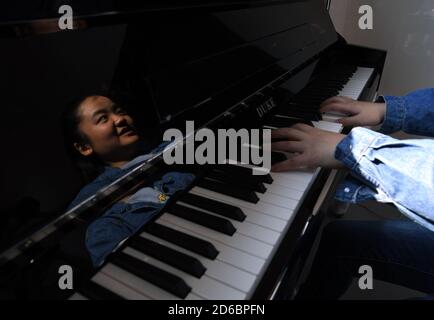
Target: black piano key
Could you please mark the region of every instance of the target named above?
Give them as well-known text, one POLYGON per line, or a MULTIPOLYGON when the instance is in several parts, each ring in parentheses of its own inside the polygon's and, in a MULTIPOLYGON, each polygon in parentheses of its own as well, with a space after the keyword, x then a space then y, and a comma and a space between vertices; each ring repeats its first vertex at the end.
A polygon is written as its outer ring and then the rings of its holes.
POLYGON ((319 78, 314 81, 314 85, 313 86, 319 85, 323 85, 323 84, 327 85, 327 84, 331 85, 335 85, 337 86, 342 85, 343 80, 329 79, 323 78, 319 78))
POLYGON ((322 114, 317 110, 312 111, 308 110, 301 110, 303 109, 298 110, 292 109, 290 109, 282 112, 280 111, 276 113, 277 115, 288 116, 293 116, 298 118, 302 117, 307 120, 310 121, 318 121, 322 120, 322 114))
POLYGON ((88 298, 95 300, 121 300, 125 299, 103 287, 91 281, 87 281, 84 285, 80 286, 79 291, 79 293, 87 297, 88 298))
POLYGON ((298 104, 293 107, 299 108, 297 109, 300 110, 304 110, 306 112, 315 112, 316 114, 320 114, 319 110, 320 108, 320 104, 308 104, 302 105, 298 104))
POLYGON ((287 156, 279 152, 271 152, 271 162, 273 166, 276 162, 277 163, 287 160, 287 156))
POLYGON ((289 127, 296 124, 301 123, 308 124, 306 125, 313 126, 312 122, 304 119, 291 118, 283 117, 278 117, 274 116, 269 118, 264 121, 264 125, 265 125, 278 128, 282 128, 289 127))
POLYGON ((302 105, 296 104, 289 104, 285 106, 278 108, 275 113, 277 115, 285 116, 289 117, 302 118, 309 121, 317 121, 322 120, 322 116, 320 112, 318 111, 319 107, 311 108, 302 105))
POLYGON ((231 236, 235 233, 236 229, 230 221, 224 218, 219 217, 197 210, 177 204, 176 204, 167 209, 167 212, 184 219, 190 221, 208 228, 222 233, 231 236))
POLYGON ((332 83, 315 83, 315 86, 313 86, 307 90, 302 92, 307 95, 309 95, 321 94, 322 95, 336 95, 344 86, 346 82, 341 82, 343 83, 336 83, 338 84, 332 83))
POLYGON ((305 94, 312 98, 318 98, 318 100, 322 100, 323 101, 327 99, 328 98, 335 96, 339 92, 335 89, 331 90, 325 90, 321 89, 314 93, 307 93, 305 94))
POLYGON ((201 255, 207 258, 214 260, 217 256, 219 252, 212 243, 184 233, 164 226, 157 223, 151 223, 146 226, 145 231, 155 236, 165 240, 186 249, 201 255))
POLYGON ((245 220, 246 216, 243 212, 239 207, 234 206, 224 203, 218 201, 193 194, 187 193, 182 196, 179 200, 189 204, 209 211, 241 222, 245 220))
POLYGON ((137 237, 132 238, 129 244, 131 247, 139 251, 165 263, 183 271, 198 278, 199 278, 205 273, 206 269, 201 262, 197 259, 188 255, 167 247, 151 240, 139 236, 135 236, 137 237))
POLYGON ((229 164, 226 164, 222 165, 218 165, 217 168, 218 169, 225 172, 231 173, 235 173, 243 175, 248 176, 252 175, 252 170, 251 168, 234 165, 229 164))
POLYGON ((250 168, 249 174, 246 174, 242 172, 235 171, 231 172, 231 169, 227 169, 230 171, 228 172, 227 173, 226 168, 222 167, 218 167, 215 169, 213 169, 217 172, 223 172, 231 176, 230 184, 232 180, 241 180, 246 184, 262 183, 266 183, 271 184, 273 181, 271 177, 272 176, 268 174, 266 175, 256 175, 256 176, 252 174, 252 170, 250 168))
POLYGON ((249 181, 237 179, 233 179, 233 176, 221 171, 216 170, 212 170, 206 174, 206 177, 226 183, 232 184, 240 187, 244 189, 248 189, 256 192, 265 193, 266 189, 265 185, 261 182, 251 180, 249 181))
MULTIPOLYGON (((312 104, 307 101, 298 102, 295 100, 299 98, 296 98, 287 103, 287 104, 283 110, 293 109, 302 110, 312 110, 309 112, 314 112, 315 110, 319 108, 317 104, 312 104)), ((280 111, 280 109, 277 110, 280 111)))
POLYGON ((182 278, 160 269, 154 266, 122 252, 120 252, 112 257, 111 262, 125 270, 157 286, 162 289, 167 291, 182 299, 186 297, 192 288, 188 286, 182 278))
POLYGON ((312 98, 317 98, 322 99, 327 96, 330 95, 336 91, 334 90, 326 90, 322 88, 317 88, 317 89, 304 92, 303 94, 312 98))
POLYGON ((315 81, 313 85, 308 88, 311 90, 327 90, 325 91, 331 90, 335 90, 343 87, 343 83, 340 81, 315 81))
POLYGON ((318 110, 321 104, 324 100, 322 99, 307 97, 298 97, 294 99, 293 102, 299 105, 304 105, 303 109, 318 110))
POLYGON ((323 97, 318 97, 308 94, 303 94, 305 93, 298 95, 293 101, 299 104, 306 105, 317 106, 323 101, 322 98, 323 97))
POLYGON ((230 196, 253 203, 257 203, 259 200, 258 196, 253 191, 234 187, 217 181, 207 179, 203 179, 197 182, 197 186, 213 191, 230 196))
POLYGON ((234 165, 218 165, 217 169, 230 174, 234 176, 234 179, 252 179, 253 181, 257 181, 265 183, 270 184, 274 181, 273 180, 270 174, 262 175, 253 175, 253 171, 251 168, 234 165))
POLYGON ((286 118, 277 117, 273 118, 269 118, 264 121, 264 125, 267 126, 279 128, 289 127, 298 123, 300 123, 299 119, 295 118, 286 118))
POLYGON ((336 82, 338 83, 323 82, 319 82, 314 84, 316 85, 312 87, 312 90, 318 90, 321 92, 332 92, 336 90, 342 89, 344 86, 344 84, 342 83, 336 82))

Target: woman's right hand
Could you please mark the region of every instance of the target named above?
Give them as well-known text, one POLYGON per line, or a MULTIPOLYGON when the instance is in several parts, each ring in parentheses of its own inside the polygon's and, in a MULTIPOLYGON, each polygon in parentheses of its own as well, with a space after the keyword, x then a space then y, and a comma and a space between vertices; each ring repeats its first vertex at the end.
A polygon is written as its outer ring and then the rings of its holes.
POLYGON ((347 97, 338 96, 327 99, 320 105, 320 112, 338 112, 347 115, 336 121, 344 126, 375 126, 381 124, 384 119, 386 111, 386 103, 376 103, 353 100, 347 97))

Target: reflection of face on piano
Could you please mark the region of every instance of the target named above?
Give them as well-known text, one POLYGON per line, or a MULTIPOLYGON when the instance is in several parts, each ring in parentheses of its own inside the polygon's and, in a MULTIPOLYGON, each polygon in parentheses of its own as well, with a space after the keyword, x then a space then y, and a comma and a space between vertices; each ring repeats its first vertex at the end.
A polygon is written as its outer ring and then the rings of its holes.
POLYGON ((137 155, 137 151, 139 136, 131 116, 127 114, 125 110, 106 97, 102 96, 90 96, 83 100, 80 105, 78 111, 79 120, 78 127, 81 133, 86 138, 87 143, 83 144, 75 143, 74 146, 82 155, 87 156, 96 155, 105 163, 112 166, 118 167, 129 161, 137 155))

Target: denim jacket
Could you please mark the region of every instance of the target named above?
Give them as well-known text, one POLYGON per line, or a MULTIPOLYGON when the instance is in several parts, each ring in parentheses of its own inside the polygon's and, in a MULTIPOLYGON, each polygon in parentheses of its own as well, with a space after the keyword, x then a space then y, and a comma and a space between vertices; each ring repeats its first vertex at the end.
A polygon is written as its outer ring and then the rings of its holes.
POLYGON ((345 202, 356 203, 367 200, 376 200, 380 202, 392 203, 406 216, 412 220, 434 231, 434 140, 428 139, 420 139, 398 140, 381 133, 391 133, 401 130, 407 133, 426 136, 434 136, 434 89, 422 89, 401 97, 385 96, 381 98, 386 102, 387 109, 384 121, 379 132, 360 127, 353 128, 349 135, 338 144, 335 151, 335 157, 351 170, 351 175, 337 188, 336 199, 345 202))
MULTIPOLYGON (((165 205, 170 196, 176 192, 184 189, 189 186, 196 176, 192 174, 177 172, 168 172, 158 180, 151 183, 153 184, 140 189, 132 195, 125 201, 121 201, 114 204, 99 217, 88 226, 85 239, 86 247, 90 254, 94 267, 100 266, 104 261, 107 255, 111 253, 121 242, 132 235, 147 222, 153 218, 165 205)), ((69 209, 96 193, 100 189, 108 185, 114 181, 151 157, 158 152, 163 150, 168 143, 164 142, 151 152, 137 157, 126 164, 121 168, 116 168, 107 166, 102 174, 98 176, 95 180, 84 187, 68 207, 69 209)))

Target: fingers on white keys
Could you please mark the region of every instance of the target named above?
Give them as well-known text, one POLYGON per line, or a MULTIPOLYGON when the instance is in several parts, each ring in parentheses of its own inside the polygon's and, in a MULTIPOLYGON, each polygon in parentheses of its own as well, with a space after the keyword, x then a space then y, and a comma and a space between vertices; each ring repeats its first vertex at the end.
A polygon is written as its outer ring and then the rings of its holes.
POLYGON ((278 163, 272 166, 271 170, 274 172, 278 172, 294 170, 306 168, 306 164, 308 163, 308 160, 304 154, 300 154, 286 160, 278 163))
POLYGON ((296 152, 300 153, 303 152, 303 143, 302 143, 298 141, 278 141, 280 142, 275 142, 271 144, 271 150, 276 151, 281 151, 288 152, 293 153, 291 152, 296 152))
POLYGON ((297 128, 293 126, 292 127, 276 129, 277 130, 272 130, 271 137, 273 139, 278 139, 280 138, 295 141, 300 141, 304 139, 305 137, 305 133, 298 128, 297 128))
POLYGON ((349 115, 356 113, 356 109, 354 105, 354 104, 351 103, 355 101, 354 100, 344 97, 333 97, 323 102, 320 107, 320 112, 326 113, 327 112, 338 112, 349 115))

